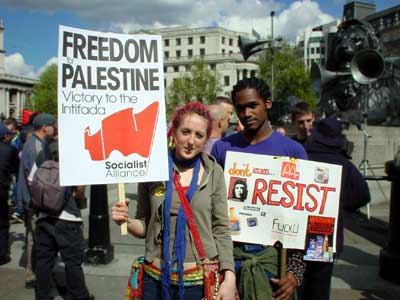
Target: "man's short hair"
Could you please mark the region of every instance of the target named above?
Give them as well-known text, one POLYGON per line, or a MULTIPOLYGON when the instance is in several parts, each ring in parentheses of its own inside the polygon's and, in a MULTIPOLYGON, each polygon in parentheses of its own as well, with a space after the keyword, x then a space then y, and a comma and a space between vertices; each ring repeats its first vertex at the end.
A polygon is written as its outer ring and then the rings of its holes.
POLYGON ((8 118, 4 121, 4 125, 6 125, 7 126, 12 124, 12 125, 16 127, 18 124, 18 123, 17 119, 13 118, 14 117, 10 117, 8 118))
POLYGON ((250 77, 252 78, 244 78, 238 81, 233 87, 231 94, 232 102, 235 103, 236 101, 236 96, 241 90, 249 88, 255 89, 264 101, 269 100, 271 100, 271 95, 269 87, 264 80, 254 77, 250 77))
POLYGON ((217 96, 212 104, 220 104, 225 103, 231 105, 233 105, 232 101, 227 97, 223 96, 217 96))
POLYGON ((301 115, 312 113, 314 113, 313 112, 310 105, 306 102, 299 102, 295 104, 291 111, 291 116, 292 120, 295 120, 296 116, 301 115))
POLYGON ((219 104, 215 103, 208 105, 208 110, 211 116, 214 121, 219 120, 225 117, 225 112, 219 104))

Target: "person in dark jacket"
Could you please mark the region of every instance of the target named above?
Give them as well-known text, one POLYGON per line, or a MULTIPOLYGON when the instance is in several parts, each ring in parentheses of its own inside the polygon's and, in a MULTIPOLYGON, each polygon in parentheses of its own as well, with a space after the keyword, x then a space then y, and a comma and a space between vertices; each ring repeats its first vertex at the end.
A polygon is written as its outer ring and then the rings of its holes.
POLYGON ((19 162, 18 153, 16 149, 10 145, 12 133, 4 124, 0 124, 0 265, 8 263, 11 259, 9 255, 9 211, 8 202, 11 179, 11 174, 16 174, 19 167, 19 162))
MULTIPOLYGON (((316 127, 311 130, 311 138, 304 144, 309 160, 314 161, 340 165, 342 166, 341 188, 339 210, 337 229, 336 250, 337 257, 343 250, 343 246, 344 242, 343 237, 343 210, 351 208, 355 209, 367 204, 370 200, 370 195, 368 186, 362 175, 353 163, 348 159, 352 158, 344 151, 345 137, 342 133, 342 125, 340 121, 333 117, 320 120, 316 127)), ((303 284, 298 291, 298 300, 328 300, 330 295, 330 286, 333 269, 333 263, 306 261, 307 265, 303 284)))

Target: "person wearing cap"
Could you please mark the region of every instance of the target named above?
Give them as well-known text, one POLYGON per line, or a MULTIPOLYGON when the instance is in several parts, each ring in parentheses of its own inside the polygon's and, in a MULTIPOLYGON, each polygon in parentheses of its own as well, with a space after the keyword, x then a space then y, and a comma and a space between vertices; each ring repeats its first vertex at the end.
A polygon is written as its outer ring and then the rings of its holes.
POLYGON ((11 175, 17 173, 19 165, 19 159, 17 150, 13 147, 10 144, 12 133, 5 125, 0 123, 0 265, 8 263, 11 259, 9 255, 9 209, 8 202, 11 179, 11 175))
MULTIPOLYGON (((343 252, 344 238, 343 231, 344 227, 343 222, 343 210, 351 207, 355 203, 364 203, 364 205, 370 201, 370 195, 368 186, 362 175, 354 164, 349 161, 350 157, 344 149, 345 138, 342 132, 343 126, 341 122, 335 117, 329 117, 321 120, 311 131, 311 136, 304 145, 309 160, 339 165, 343 166, 342 167, 341 188, 337 228, 336 247, 336 258, 343 252)), ((306 261, 306 271, 304 277, 303 285, 297 291, 298 300, 328 300, 330 296, 330 287, 333 268, 333 263, 306 261)))
POLYGON ((17 206, 16 211, 13 215, 13 218, 21 220, 25 217, 26 237, 26 250, 25 252, 27 257, 26 275, 26 279, 25 283, 26 287, 33 287, 35 280, 35 276, 32 270, 33 270, 32 251, 34 250, 33 231, 33 224, 34 212, 29 208, 31 201, 31 196, 28 184, 27 179, 38 154, 43 148, 47 140, 52 139, 56 131, 56 127, 57 123, 56 119, 53 115, 45 113, 39 113, 33 120, 33 133, 23 146, 17 184, 17 206))

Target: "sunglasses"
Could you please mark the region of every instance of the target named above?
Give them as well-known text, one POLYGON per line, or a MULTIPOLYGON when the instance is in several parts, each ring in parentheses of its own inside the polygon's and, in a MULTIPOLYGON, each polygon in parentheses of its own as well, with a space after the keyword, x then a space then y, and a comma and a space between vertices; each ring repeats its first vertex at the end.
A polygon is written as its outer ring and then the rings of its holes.
POLYGON ((300 124, 310 123, 314 120, 312 119, 307 119, 305 120, 299 120, 295 123, 300 124))

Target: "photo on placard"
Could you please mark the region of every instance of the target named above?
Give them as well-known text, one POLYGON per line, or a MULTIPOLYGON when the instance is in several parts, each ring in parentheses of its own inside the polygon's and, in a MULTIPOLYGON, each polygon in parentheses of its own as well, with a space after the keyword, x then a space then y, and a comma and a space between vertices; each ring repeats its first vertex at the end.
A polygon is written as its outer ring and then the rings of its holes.
POLYGON ((228 195, 228 199, 233 201, 244 202, 247 198, 248 194, 248 190, 247 179, 245 178, 236 177, 232 177, 231 176, 228 191, 229 189, 228 195))

